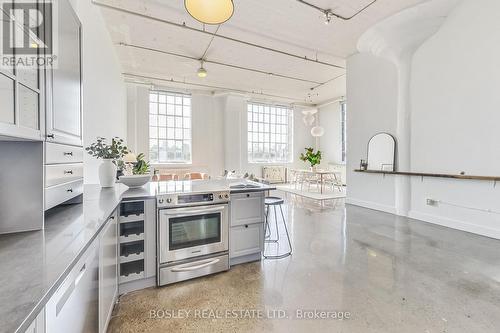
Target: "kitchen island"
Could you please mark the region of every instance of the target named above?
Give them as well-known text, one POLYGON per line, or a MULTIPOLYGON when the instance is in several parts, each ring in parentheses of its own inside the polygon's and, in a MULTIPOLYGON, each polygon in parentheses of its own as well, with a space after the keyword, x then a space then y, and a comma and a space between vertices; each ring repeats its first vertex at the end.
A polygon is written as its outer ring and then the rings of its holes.
POLYGON ((247 184, 243 181, 233 180, 211 180, 207 181, 190 181, 150 183, 139 189, 129 189, 121 183, 112 188, 104 189, 97 185, 85 185, 82 204, 71 205, 56 207, 46 214, 44 230, 0 236, 0 266, 2 270, 0 281, 0 322, 1 320, 0 332, 24 332, 44 309, 45 306, 75 268, 86 252, 98 239, 108 223, 115 219, 115 212, 123 200, 155 199, 157 194, 166 190, 170 193, 178 193, 223 189, 230 191, 231 195, 236 194, 268 191, 275 188, 263 184, 251 183, 252 187, 230 188, 234 184, 247 184))

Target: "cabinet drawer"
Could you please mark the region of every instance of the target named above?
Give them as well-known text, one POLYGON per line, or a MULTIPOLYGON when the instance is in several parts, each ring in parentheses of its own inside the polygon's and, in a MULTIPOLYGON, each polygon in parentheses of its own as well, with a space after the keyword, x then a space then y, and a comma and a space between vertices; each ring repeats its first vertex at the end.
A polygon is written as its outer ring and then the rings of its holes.
POLYGON ((75 164, 68 164, 46 165, 45 167, 46 187, 48 187, 73 181, 78 180, 83 178, 83 163, 79 163, 75 164))
POLYGON ((59 164, 78 163, 83 162, 83 147, 78 147, 46 142, 46 164, 59 164))
POLYGON ((264 222, 264 194, 261 192, 254 193, 243 193, 239 194, 231 195, 231 226, 236 226, 245 225, 264 222))
POLYGON ((258 224, 244 225, 240 226, 231 228, 230 235, 230 257, 232 258, 249 255, 261 252, 263 248, 264 238, 264 224, 260 223, 256 223, 258 224))
POLYGON ((59 204, 69 200, 83 193, 83 180, 78 180, 73 182, 67 183, 60 185, 53 186, 45 189, 45 210, 49 209, 59 204))

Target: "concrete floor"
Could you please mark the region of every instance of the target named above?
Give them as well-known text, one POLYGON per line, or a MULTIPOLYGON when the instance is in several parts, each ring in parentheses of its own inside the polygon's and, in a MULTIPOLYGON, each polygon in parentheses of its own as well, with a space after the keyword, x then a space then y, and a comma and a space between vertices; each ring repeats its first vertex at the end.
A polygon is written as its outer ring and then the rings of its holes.
POLYGON ((353 206, 344 206, 343 201, 321 204, 287 195, 286 213, 291 231, 294 254, 290 257, 278 261, 268 260, 234 267, 228 272, 160 288, 151 288, 122 296, 114 311, 108 332, 373 332, 500 332, 500 241, 353 206), (302 310, 327 311, 327 319, 298 319, 302 310), (340 320, 332 317, 350 315, 349 319, 340 320), (152 311, 163 318, 151 318, 152 311), (168 314, 179 318, 168 319, 168 314))

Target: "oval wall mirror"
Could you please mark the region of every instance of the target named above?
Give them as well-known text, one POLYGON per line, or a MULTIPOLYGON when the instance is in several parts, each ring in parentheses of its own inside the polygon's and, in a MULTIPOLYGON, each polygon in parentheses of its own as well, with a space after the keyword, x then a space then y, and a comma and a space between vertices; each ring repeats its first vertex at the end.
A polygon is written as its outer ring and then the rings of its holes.
POLYGON ((367 169, 369 170, 386 171, 395 171, 395 161, 396 143, 395 138, 391 135, 387 133, 380 133, 373 136, 370 140, 368 144, 368 153, 367 162, 368 164, 367 169))

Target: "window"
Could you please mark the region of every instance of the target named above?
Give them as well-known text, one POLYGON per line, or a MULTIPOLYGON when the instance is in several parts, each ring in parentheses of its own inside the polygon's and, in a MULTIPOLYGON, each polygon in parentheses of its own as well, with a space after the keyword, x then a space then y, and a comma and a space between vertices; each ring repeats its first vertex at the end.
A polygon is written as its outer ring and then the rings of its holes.
POLYGON ((191 118, 191 96, 186 94, 157 91, 150 91, 149 120, 149 158, 152 163, 191 163, 192 159, 191 118))
POLYGON ((248 103, 247 107, 248 127, 248 161, 251 163, 292 163, 293 122, 293 112, 289 107, 252 103, 248 103))
POLYGON ((346 143, 347 137, 347 125, 346 120, 347 122, 346 115, 347 108, 346 106, 346 102, 342 102, 341 105, 341 130, 342 136, 341 140, 342 144, 342 162, 346 163, 346 159, 347 141, 346 143))

